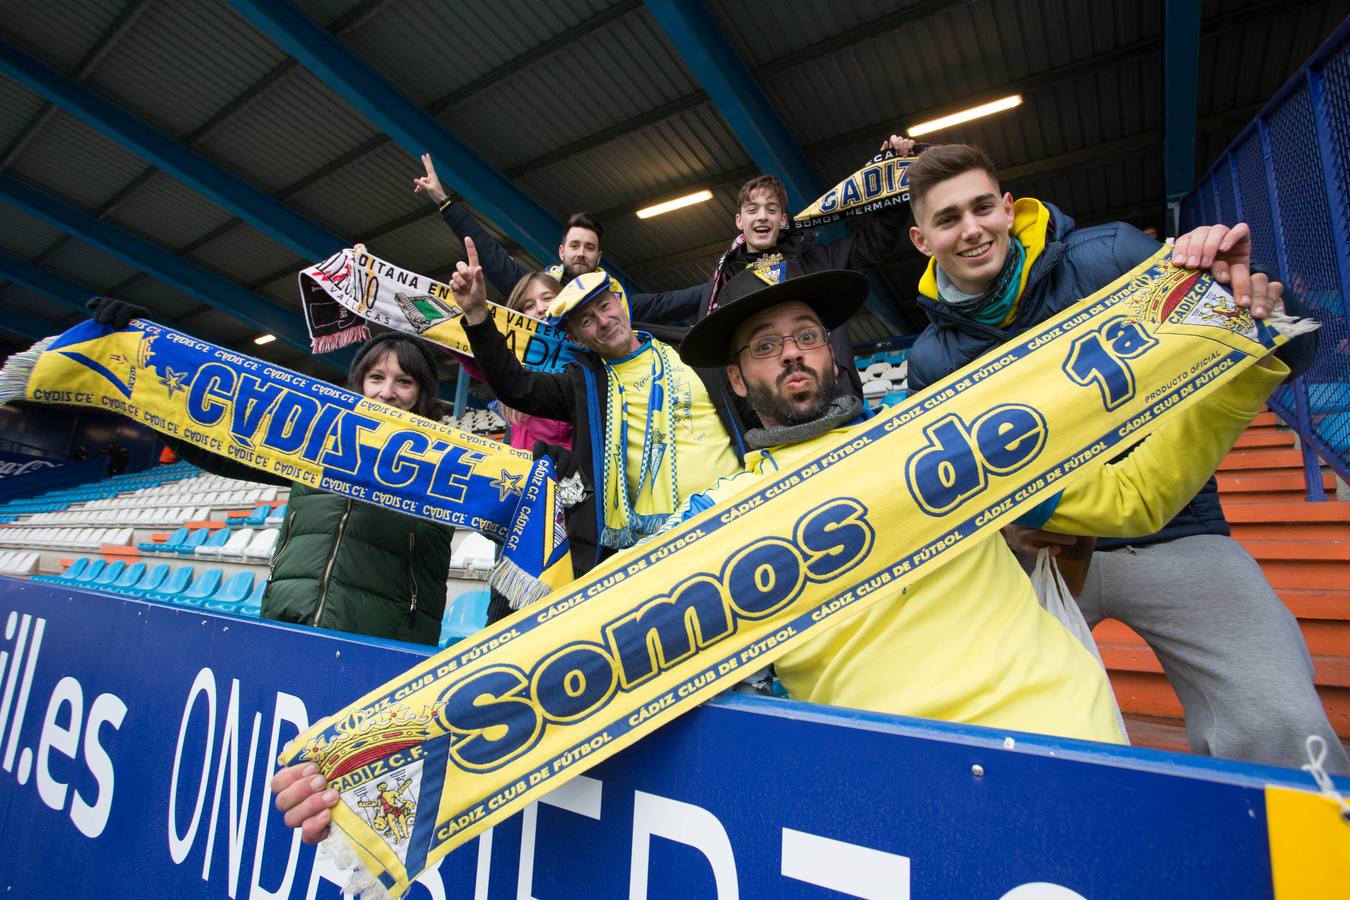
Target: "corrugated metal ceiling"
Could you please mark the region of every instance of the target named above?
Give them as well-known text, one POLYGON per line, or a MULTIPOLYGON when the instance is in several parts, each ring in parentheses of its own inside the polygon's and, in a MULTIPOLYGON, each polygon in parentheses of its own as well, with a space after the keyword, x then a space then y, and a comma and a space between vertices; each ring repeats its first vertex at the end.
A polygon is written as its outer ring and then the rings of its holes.
MULTIPOLYGON (((494 4, 447 4, 438 0, 304 0, 299 7, 557 218, 584 207, 606 214, 606 254, 649 290, 701 282, 732 235, 736 185, 757 167, 648 11, 636 0, 501 0, 494 4), (714 201, 645 223, 631 215, 641 205, 707 185, 714 201)), ((944 2, 706 0, 710 12, 826 185, 857 167, 892 128, 995 92, 1021 90, 1027 103, 1018 111, 941 133, 941 140, 971 140, 987 147, 1006 171, 1009 188, 1053 200, 1084 222, 1116 217, 1154 223, 1161 207, 1159 38, 1162 0, 967 0, 944 2)), ((421 166, 315 76, 299 67, 222 0, 13 0, 0 21, 3 38, 348 240, 368 240, 375 251, 413 269, 443 275, 455 258, 452 238, 410 183, 421 166)), ((296 310, 294 271, 303 259, 61 109, 40 117, 44 100, 0 76, 0 170, 296 310)), ((1350 1, 1203 0, 1197 167, 1202 171, 1262 103, 1350 11, 1350 1)), ((279 343, 254 348, 247 329, 178 290, 0 203, 0 251, 102 292, 122 288, 165 320, 276 361, 322 371, 279 343)), ((882 269, 898 297, 910 296, 920 258, 905 252, 882 269)), ((0 305, 67 321, 18 285, 0 285, 0 305)), ((880 338, 888 332, 866 316, 852 326, 857 337, 880 338)))

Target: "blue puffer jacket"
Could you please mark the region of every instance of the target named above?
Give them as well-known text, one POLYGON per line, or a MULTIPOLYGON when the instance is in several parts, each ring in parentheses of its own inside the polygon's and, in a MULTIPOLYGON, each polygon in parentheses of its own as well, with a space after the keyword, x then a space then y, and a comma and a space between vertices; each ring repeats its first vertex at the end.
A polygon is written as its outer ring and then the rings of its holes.
MULTIPOLYGON (((920 295, 918 302, 931 321, 913 345, 909 357, 908 381, 911 394, 923 389, 997 346, 1056 314, 1111 282, 1157 251, 1160 244, 1128 224, 1120 223, 1077 229, 1072 218, 1047 202, 1050 218, 1043 249, 1031 267, 1014 322, 1006 329, 979 323, 935 299, 920 295)), ((1216 482, 1212 476, 1201 490, 1177 516, 1156 534, 1128 539, 1099 539, 1098 548, 1106 551, 1126 544, 1141 545, 1197 534, 1231 534, 1219 502, 1216 482)))

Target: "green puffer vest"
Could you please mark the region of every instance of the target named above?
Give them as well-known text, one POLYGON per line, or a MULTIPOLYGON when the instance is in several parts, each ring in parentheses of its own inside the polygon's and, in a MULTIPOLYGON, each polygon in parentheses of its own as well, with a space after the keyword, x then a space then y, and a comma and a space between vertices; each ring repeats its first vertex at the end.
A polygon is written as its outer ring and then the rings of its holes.
POLYGON ((444 607, 453 528, 397 513, 293 483, 262 606, 265 618, 424 644, 437 644, 444 607))

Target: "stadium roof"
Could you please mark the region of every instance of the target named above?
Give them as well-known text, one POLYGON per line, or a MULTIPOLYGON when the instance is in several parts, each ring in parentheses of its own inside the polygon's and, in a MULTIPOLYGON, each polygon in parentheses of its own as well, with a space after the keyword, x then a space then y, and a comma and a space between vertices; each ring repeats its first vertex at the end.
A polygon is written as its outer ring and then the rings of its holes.
MULTIPOLYGON (((1159 0, 965 0, 958 2, 659 0, 507 0, 478 4, 422 0, 305 0, 294 7, 251 0, 11 0, 0 20, 0 317, 10 347, 77 322, 81 297, 108 293, 146 305, 155 318, 210 340, 316 374, 334 371, 305 352, 294 273, 333 246, 364 240, 376 254, 415 271, 444 278, 461 254, 430 203, 410 190, 422 149, 435 152, 443 180, 526 262, 549 263, 559 221, 580 208, 596 212, 606 224, 605 255, 640 289, 670 289, 704 281, 732 235, 737 185, 760 170, 776 171, 800 192, 833 184, 862 164, 891 131, 1000 95, 1022 93, 1022 107, 932 135, 932 139, 978 142, 993 154, 1011 191, 1052 200, 1084 223, 1115 219, 1162 225, 1163 3, 1159 0), (700 188, 712 190, 713 200, 646 221, 635 218, 637 208, 700 188), (283 339, 259 348, 251 340, 269 320, 283 339)), ((1194 169, 1198 175, 1349 11, 1347 0, 1296 3, 1249 0, 1189 0, 1200 16, 1200 46, 1180 68, 1198 81, 1194 169)), ((850 326, 857 341, 917 330, 923 323, 910 299, 922 259, 910 248, 885 264, 871 310, 850 326)))

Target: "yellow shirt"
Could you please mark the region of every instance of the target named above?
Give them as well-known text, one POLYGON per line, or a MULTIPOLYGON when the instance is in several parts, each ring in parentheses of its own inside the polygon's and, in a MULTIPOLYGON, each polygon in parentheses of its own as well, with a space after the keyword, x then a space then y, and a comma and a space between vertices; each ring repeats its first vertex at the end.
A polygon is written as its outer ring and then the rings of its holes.
MULTIPOLYGON (((776 660, 777 674, 793 699, 1008 729, 1111 742, 1122 742, 1106 673, 1084 646, 1040 606, 1030 580, 998 533, 973 541, 964 552, 859 614, 843 620, 776 660)), ((1065 533, 1111 536, 1145 535, 1159 529, 1192 497, 1288 369, 1273 361, 1247 370, 1200 405, 1168 421, 1124 459, 1109 465, 1064 493, 1044 528, 1065 533)), ((755 481, 821 452, 821 445, 837 439, 838 431, 811 440, 749 455, 746 472, 724 480, 689 505, 687 515, 743 491, 755 481)), ((879 531, 878 540, 902 533, 902 522, 895 529, 879 531)))
POLYGON ((741 470, 730 439, 699 375, 683 363, 674 349, 662 344, 663 353, 659 357, 652 341, 622 361, 606 363, 622 385, 628 438, 626 450, 628 491, 636 513, 669 515, 690 495, 705 489, 721 477, 741 470), (654 478, 649 474, 646 486, 639 490, 645 432, 648 426, 652 380, 661 376, 663 361, 669 367, 659 401, 663 408, 651 417, 652 440, 667 442, 654 478), (672 505, 669 485, 673 483, 676 500, 672 505))

